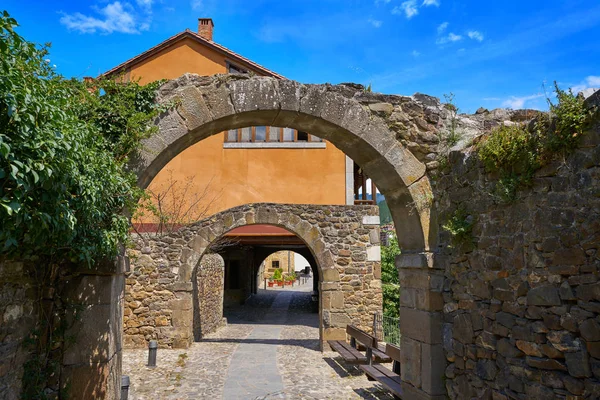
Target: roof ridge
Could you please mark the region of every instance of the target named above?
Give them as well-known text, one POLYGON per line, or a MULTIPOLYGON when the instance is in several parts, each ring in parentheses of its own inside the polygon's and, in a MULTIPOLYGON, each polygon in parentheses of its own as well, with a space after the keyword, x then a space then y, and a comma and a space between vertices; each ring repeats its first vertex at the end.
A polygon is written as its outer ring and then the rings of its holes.
POLYGON ((124 69, 153 55, 163 49, 166 48, 174 42, 181 39, 185 36, 189 37, 209 47, 226 54, 231 57, 249 65, 259 70, 267 75, 280 79, 285 79, 285 77, 227 48, 213 41, 208 40, 197 33, 192 31, 188 28, 185 30, 174 35, 145 51, 133 57, 111 69, 101 74, 100 77, 104 77, 112 75, 124 69))

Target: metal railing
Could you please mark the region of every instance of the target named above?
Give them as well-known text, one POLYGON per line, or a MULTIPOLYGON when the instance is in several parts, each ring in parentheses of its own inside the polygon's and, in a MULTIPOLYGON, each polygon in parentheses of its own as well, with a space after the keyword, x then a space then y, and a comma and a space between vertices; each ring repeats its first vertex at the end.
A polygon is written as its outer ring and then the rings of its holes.
POLYGON ((400 336, 399 319, 383 315, 380 313, 375 313, 373 316, 373 335, 380 341, 391 344, 400 345, 400 336))

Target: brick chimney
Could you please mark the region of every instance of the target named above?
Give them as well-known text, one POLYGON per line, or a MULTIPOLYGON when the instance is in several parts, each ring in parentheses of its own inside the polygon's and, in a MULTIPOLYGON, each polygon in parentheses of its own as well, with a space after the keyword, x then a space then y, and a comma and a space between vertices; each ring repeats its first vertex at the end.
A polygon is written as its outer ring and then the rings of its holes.
POLYGON ((213 39, 213 32, 214 24, 212 19, 210 18, 199 18, 198 21, 198 34, 204 38, 210 41, 214 40, 213 39))

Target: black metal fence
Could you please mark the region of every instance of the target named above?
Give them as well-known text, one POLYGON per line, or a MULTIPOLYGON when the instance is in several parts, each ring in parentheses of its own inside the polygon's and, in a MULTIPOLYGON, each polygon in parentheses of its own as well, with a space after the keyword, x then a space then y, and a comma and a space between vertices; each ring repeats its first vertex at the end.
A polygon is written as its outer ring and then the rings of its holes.
POLYGON ((380 341, 397 345, 400 346, 400 336, 399 319, 383 315, 380 313, 375 313, 373 317, 373 335, 380 341))

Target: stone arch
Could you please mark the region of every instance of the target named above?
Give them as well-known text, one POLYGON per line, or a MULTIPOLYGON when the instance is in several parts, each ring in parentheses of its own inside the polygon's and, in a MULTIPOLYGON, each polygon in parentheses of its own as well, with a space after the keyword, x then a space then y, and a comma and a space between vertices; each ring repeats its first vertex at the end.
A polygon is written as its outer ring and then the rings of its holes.
MULTIPOLYGON (((320 337, 322 346, 327 340, 345 338, 345 326, 350 323, 369 329, 373 312, 381 311, 382 299, 380 278, 379 237, 378 208, 373 206, 331 206, 258 203, 240 206, 218 213, 206 219, 167 235, 144 240, 139 246, 143 246, 141 256, 132 261, 131 286, 143 287, 147 281, 135 283, 138 270, 148 271, 152 270, 158 273, 159 288, 150 292, 143 291, 136 293, 137 299, 145 304, 165 304, 162 315, 152 315, 158 322, 155 328, 144 328, 145 332, 142 338, 137 329, 130 336, 126 328, 125 342, 143 346, 148 337, 156 339, 162 347, 188 347, 194 339, 194 280, 197 276, 198 264, 213 244, 230 231, 241 226, 260 224, 281 227, 294 234, 304 242, 316 264, 319 282, 319 303, 320 337), (343 219, 351 233, 338 234, 339 227, 335 221, 343 219)), ((148 316, 131 312, 126 326, 145 325, 148 316)), ((139 274, 141 279, 147 280, 148 274, 139 274)))
MULTIPOLYGON (((143 149, 132 160, 131 166, 138 176, 138 183, 143 188, 147 187, 159 171, 179 153, 199 141, 225 130, 255 125, 285 126, 312 133, 331 142, 363 168, 385 196, 398 229, 398 239, 405 252, 426 252, 435 245, 437 233, 430 221, 434 216, 431 210, 431 188, 425 165, 398 141, 395 133, 377 113, 364 106, 355 96, 356 90, 344 85, 306 85, 293 81, 264 77, 253 77, 233 75, 200 76, 188 74, 164 84, 159 91, 159 101, 165 104, 176 104, 174 108, 157 118, 158 133, 143 141, 143 149)), ((374 97, 366 102, 378 100, 374 97)))
MULTIPOLYGON (((265 77, 252 77, 240 75, 220 75, 205 77, 187 74, 163 85, 159 90, 158 100, 164 104, 176 105, 156 119, 158 132, 143 142, 143 149, 131 159, 131 169, 137 174, 139 185, 144 189, 165 165, 179 153, 201 140, 226 130, 255 125, 284 126, 311 133, 332 143, 364 169, 385 196, 396 226, 398 240, 403 252, 396 261, 402 287, 400 313, 403 352, 402 373, 406 394, 431 398, 445 394, 443 376, 446 363, 442 347, 444 260, 438 256, 438 227, 431 185, 424 165, 397 138, 390 126, 393 122, 381 116, 393 114, 394 107, 391 103, 413 102, 405 108, 420 107, 413 99, 365 92, 351 85, 307 85, 292 81, 265 77)), ((323 268, 323 273, 333 272, 332 268, 323 268)), ((324 274, 321 290, 328 279, 324 274)))

